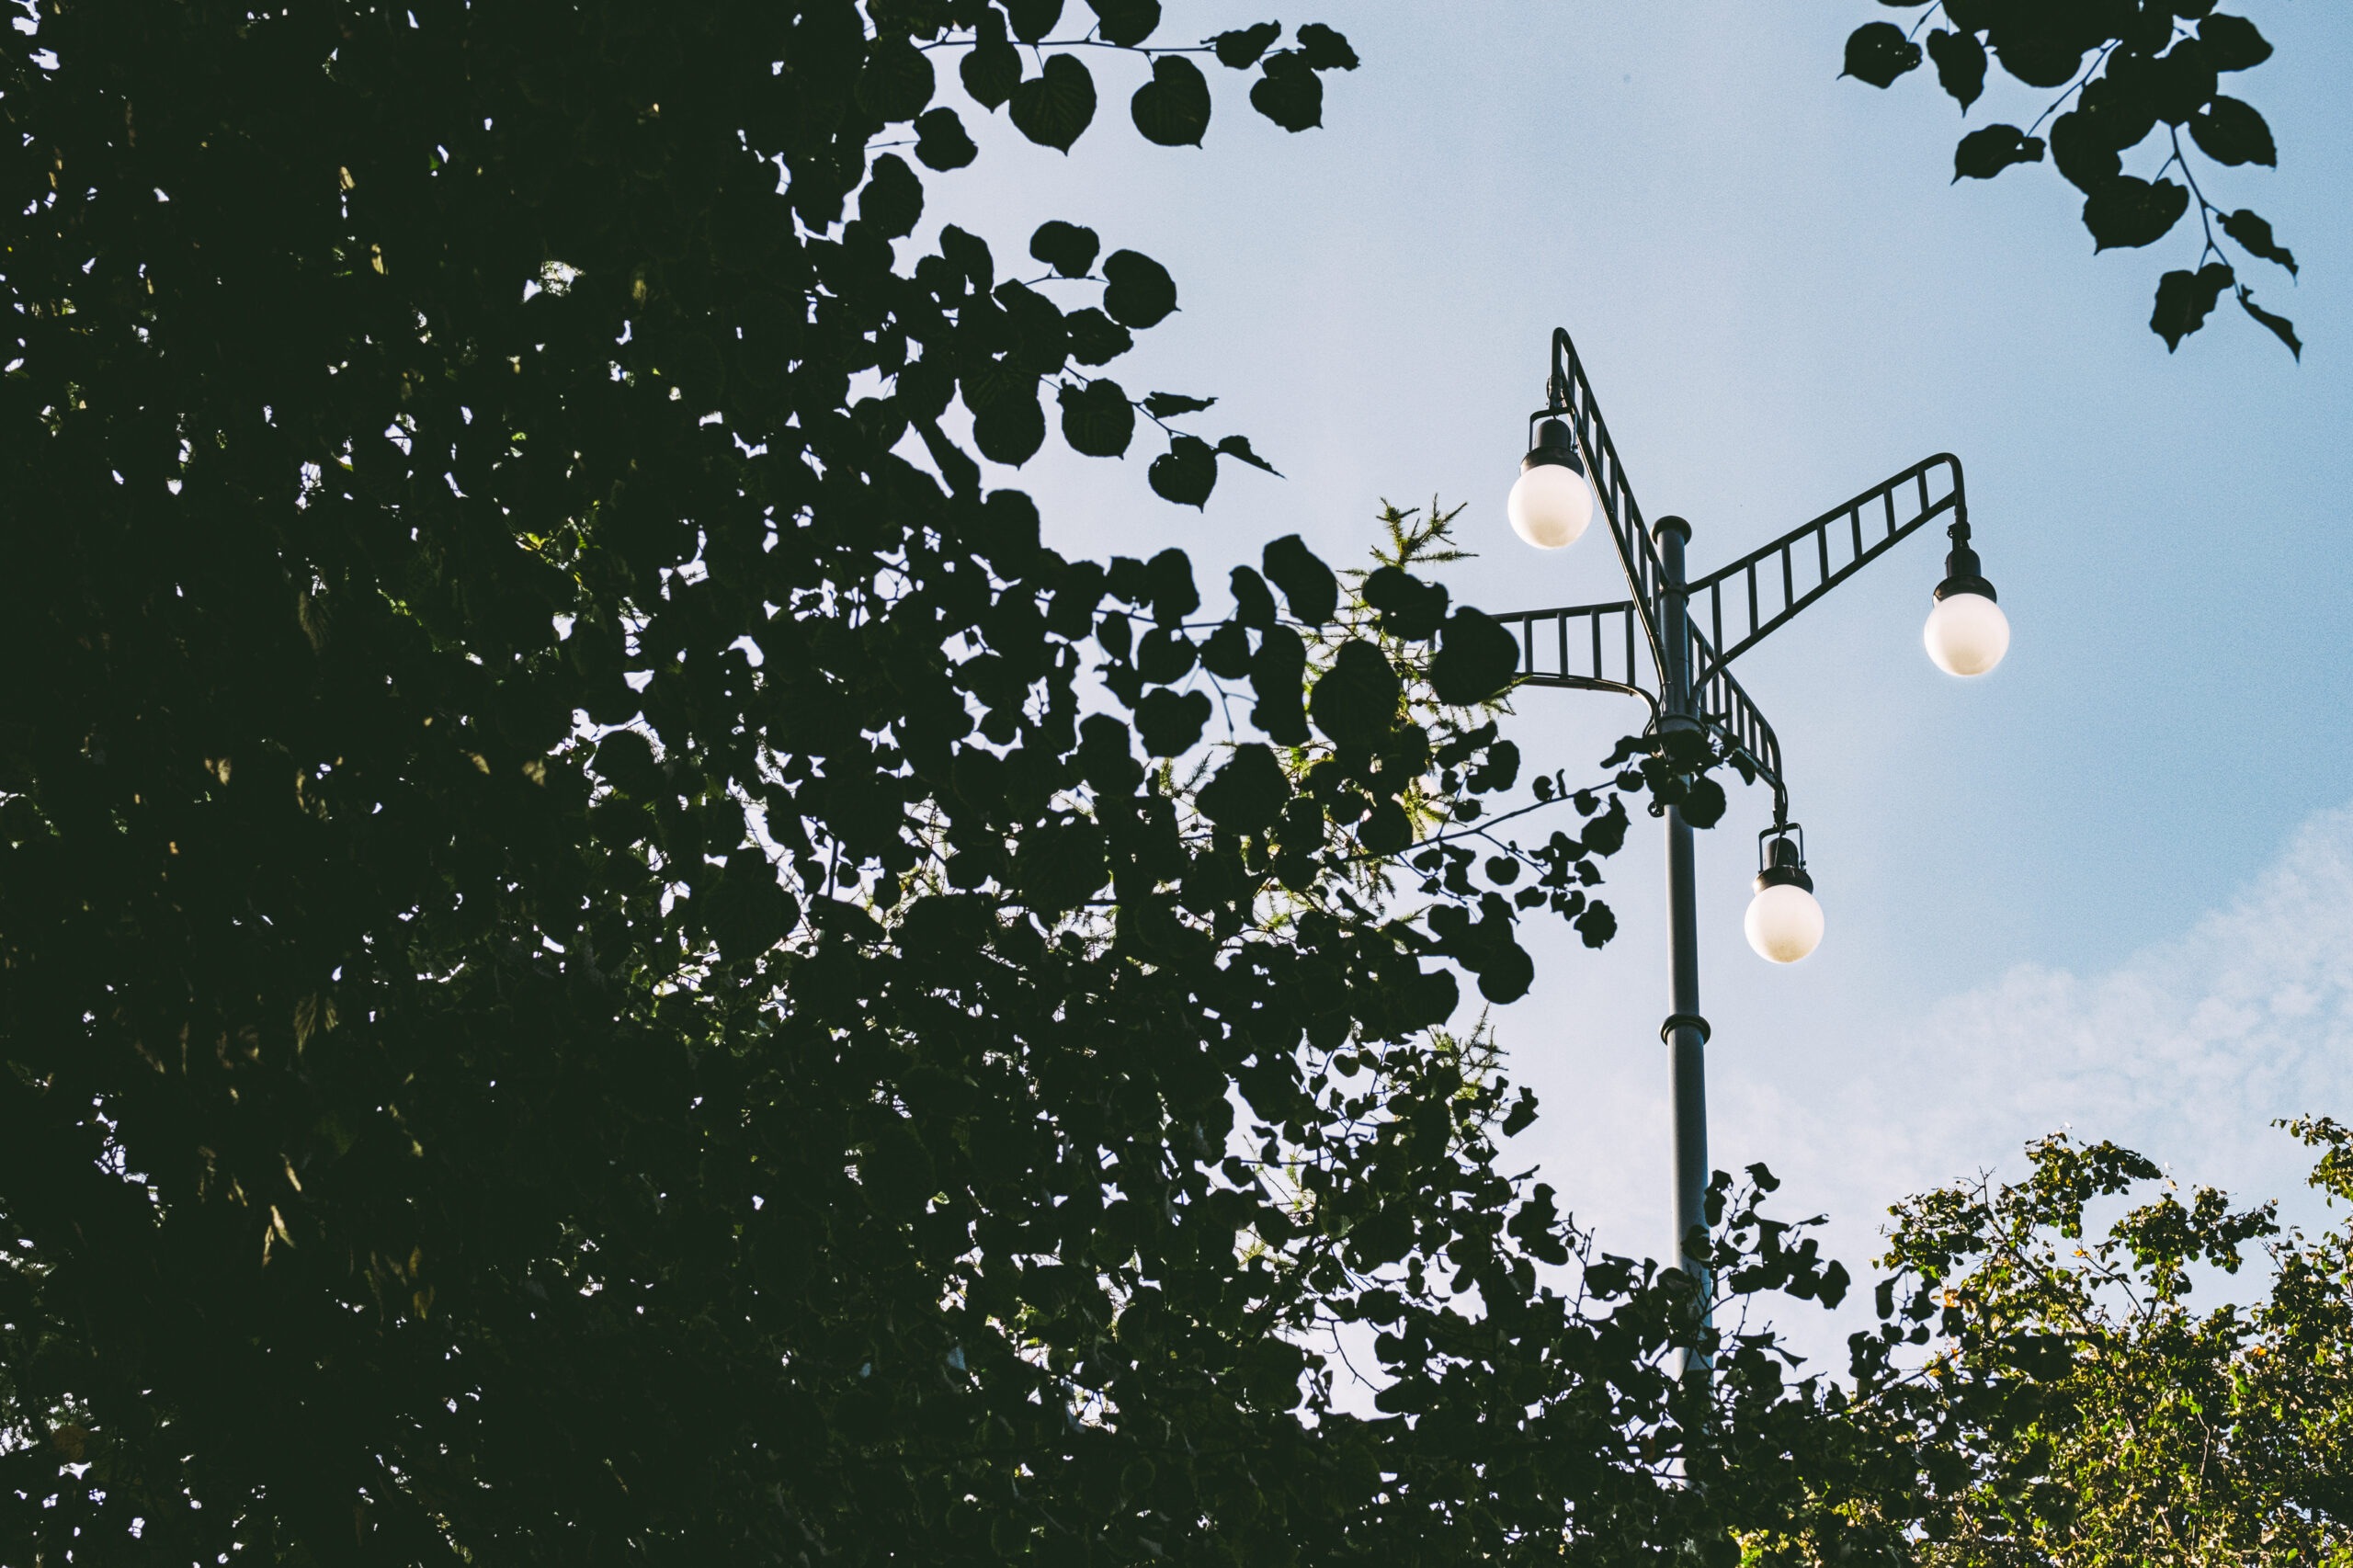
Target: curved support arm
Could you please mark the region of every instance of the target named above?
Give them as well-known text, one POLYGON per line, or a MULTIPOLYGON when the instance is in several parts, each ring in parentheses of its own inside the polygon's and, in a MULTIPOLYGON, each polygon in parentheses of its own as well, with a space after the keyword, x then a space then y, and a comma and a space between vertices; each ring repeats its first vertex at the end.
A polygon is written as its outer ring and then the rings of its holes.
POLYGON ((1949 511, 1961 525, 1967 521, 1961 465, 1956 456, 1942 452, 1914 465, 1749 554, 1694 582, 1686 590, 1695 649, 1690 663, 1695 688, 1819 598, 1933 519, 1949 511), (1720 653, 1701 652, 1700 631, 1704 625, 1720 653), (1733 599, 1733 626, 1728 645, 1725 620, 1726 597, 1733 599), (1941 469, 1949 484, 1931 483, 1941 469))

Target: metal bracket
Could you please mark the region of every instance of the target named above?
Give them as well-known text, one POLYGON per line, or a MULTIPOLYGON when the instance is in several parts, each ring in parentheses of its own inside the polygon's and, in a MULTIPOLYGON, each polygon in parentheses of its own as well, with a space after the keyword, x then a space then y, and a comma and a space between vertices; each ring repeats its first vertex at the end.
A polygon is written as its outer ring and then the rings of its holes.
POLYGON ((1670 1044, 1673 1032, 1683 1028, 1692 1028, 1699 1033, 1702 1045, 1709 1041, 1711 1032, 1710 1023, 1702 1017, 1695 1014, 1675 1013, 1668 1016, 1659 1029, 1662 1044, 1670 1044))

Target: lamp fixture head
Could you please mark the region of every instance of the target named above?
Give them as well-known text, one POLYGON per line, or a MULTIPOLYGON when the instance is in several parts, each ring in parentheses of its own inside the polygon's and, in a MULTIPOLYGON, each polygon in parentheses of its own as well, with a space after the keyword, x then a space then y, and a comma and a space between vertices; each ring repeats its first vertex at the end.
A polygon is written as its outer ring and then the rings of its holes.
POLYGON ((1522 461, 1520 476, 1511 489, 1506 512, 1514 530, 1525 542, 1540 549, 1560 549, 1574 541, 1589 524, 1596 498, 1566 423, 1548 415, 1537 428, 1535 442, 1522 461))
POLYGON ((1818 945, 1824 928, 1824 914, 1813 893, 1813 882, 1804 865, 1802 828, 1796 824, 1779 823, 1760 835, 1760 869, 1754 881, 1756 894, 1744 920, 1744 931, 1753 949, 1770 962, 1788 964, 1809 956, 1818 945))
POLYGON ((1981 561, 1970 544, 1970 525, 1963 519, 1955 521, 1948 530, 1954 545, 1947 559, 1945 578, 1934 590, 1935 606, 1923 629, 1924 644, 1933 662, 1949 674, 1972 677, 1991 671, 2006 654, 2010 637, 2006 618, 1998 607, 1995 587, 1984 577, 1981 561))

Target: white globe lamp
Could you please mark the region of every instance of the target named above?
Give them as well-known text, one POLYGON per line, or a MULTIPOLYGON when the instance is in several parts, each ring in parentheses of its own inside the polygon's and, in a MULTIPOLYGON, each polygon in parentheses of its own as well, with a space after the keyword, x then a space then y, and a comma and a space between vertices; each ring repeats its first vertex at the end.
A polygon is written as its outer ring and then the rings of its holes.
POLYGON ((1521 472, 1507 498, 1507 515, 1514 531, 1528 544, 1544 550, 1561 549, 1574 541, 1589 525, 1596 503, 1593 489, 1575 453, 1566 425, 1558 419, 1545 419, 1539 428, 1537 444, 1521 462, 1521 472))
POLYGON ((1765 854, 1765 864, 1754 882, 1756 892, 1744 921, 1745 933, 1753 949, 1770 962, 1792 964, 1809 956, 1818 946, 1824 929, 1824 913, 1813 894, 1812 879, 1804 868, 1802 847, 1782 831, 1776 831, 1765 854))
POLYGON ((1955 523, 1949 531, 1955 544, 1947 560, 1947 577, 1934 591, 1935 605, 1923 629, 1924 646, 1934 664, 1949 674, 1966 678, 1985 674, 2001 662, 2010 643, 2010 628, 1991 584, 1984 579, 1977 554, 1970 546, 1966 521, 1955 523))

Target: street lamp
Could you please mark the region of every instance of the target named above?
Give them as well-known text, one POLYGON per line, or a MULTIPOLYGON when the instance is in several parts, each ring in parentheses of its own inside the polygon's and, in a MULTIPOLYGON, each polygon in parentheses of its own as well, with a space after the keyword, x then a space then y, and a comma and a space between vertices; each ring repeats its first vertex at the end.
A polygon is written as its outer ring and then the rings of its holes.
MULTIPOLYGON (((1509 522, 1525 541, 1550 550, 1574 542, 1599 507, 1632 595, 1625 601, 1508 613, 1495 619, 1519 632, 1521 684, 1620 692, 1650 707, 1649 734, 1663 755, 1690 755, 1694 745, 1743 767, 1772 789, 1773 822, 1760 835, 1760 866, 1744 926, 1751 946, 1768 961, 1795 963, 1817 947, 1824 927, 1799 825, 1790 820, 1778 737, 1727 667, 1735 658, 1929 521, 1949 515, 1951 549, 1922 638, 1932 661, 1952 676, 1979 676, 1997 665, 2008 647, 2009 628, 1972 544, 1960 461, 1948 453, 1927 459, 1698 581, 1685 578, 1684 551, 1691 530, 1681 517, 1662 517, 1647 530, 1571 340, 1556 329, 1545 408, 1529 416, 1536 436, 1508 499, 1509 522)), ((1660 1032, 1672 1050, 1677 1256, 1705 1291, 1707 1155, 1703 1056, 1711 1028, 1699 1010, 1692 830, 1676 805, 1665 806, 1672 1009, 1660 1032)))

